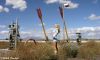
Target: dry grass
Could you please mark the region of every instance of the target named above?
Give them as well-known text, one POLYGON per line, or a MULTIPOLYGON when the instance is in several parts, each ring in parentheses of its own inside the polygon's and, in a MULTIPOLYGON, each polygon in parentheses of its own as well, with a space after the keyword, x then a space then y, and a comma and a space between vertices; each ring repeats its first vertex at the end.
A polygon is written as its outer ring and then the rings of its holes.
POLYGON ((7 42, 0 42, 0 49, 4 49, 9 47, 9 43, 7 42))
POLYGON ((94 60, 98 58, 98 55, 100 58, 100 43, 96 43, 95 41, 90 41, 82 45, 79 49, 78 57, 83 58, 89 60, 94 60))
MULTIPOLYGON (((96 60, 99 56, 100 58, 100 43, 95 43, 97 42, 92 41, 85 43, 81 44, 83 45, 78 46, 78 44, 76 47, 76 43, 68 44, 66 44, 66 43, 62 41, 63 42, 59 42, 58 46, 59 48, 58 55, 55 55, 53 50, 52 43, 48 42, 49 43, 37 43, 37 45, 36 45, 32 42, 30 42, 26 44, 25 44, 22 42, 18 44, 16 51, 15 50, 10 53, 10 56, 17 57, 21 58, 19 59, 22 60, 79 60, 77 59, 82 60, 96 60)), ((0 47, 5 48, 1 46, 7 46, 5 47, 9 46, 5 44, 7 43, 2 42, 4 43, 1 43, 6 45, 1 45, 0 43, 0 47)))
POLYGON ((44 60, 51 59, 51 58, 54 54, 53 55, 53 50, 50 45, 46 44, 47 43, 41 44, 41 43, 37 45, 32 44, 34 43, 29 43, 26 45, 25 45, 21 43, 20 43, 17 49, 15 54, 17 54, 15 55, 21 59, 19 60, 44 60))

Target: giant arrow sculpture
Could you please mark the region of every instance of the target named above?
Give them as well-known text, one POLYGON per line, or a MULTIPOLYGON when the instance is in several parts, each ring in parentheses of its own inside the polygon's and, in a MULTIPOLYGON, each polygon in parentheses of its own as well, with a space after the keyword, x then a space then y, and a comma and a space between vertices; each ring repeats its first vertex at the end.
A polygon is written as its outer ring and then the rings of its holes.
POLYGON ((48 40, 48 36, 46 34, 45 28, 43 23, 42 16, 42 12, 40 8, 38 8, 37 11, 38 16, 41 22, 43 30, 46 40, 47 42, 48 40))

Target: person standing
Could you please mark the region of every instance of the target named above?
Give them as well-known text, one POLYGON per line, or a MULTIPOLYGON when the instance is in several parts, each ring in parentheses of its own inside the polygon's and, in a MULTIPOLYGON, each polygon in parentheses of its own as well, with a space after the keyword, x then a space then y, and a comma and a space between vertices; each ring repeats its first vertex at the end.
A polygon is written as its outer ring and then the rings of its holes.
POLYGON ((59 24, 55 24, 54 26, 53 33, 53 41, 54 53, 57 54, 58 50, 58 36, 60 32, 60 28, 59 24))

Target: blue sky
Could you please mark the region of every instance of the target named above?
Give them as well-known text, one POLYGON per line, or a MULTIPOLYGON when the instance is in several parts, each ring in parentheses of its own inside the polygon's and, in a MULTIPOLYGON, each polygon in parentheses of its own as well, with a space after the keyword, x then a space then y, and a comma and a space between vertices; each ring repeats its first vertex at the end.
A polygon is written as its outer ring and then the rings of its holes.
MULTIPOLYGON (((41 8, 42 11, 44 24, 47 32, 50 32, 52 27, 53 27, 53 25, 57 23, 58 25, 59 23, 61 27, 61 31, 63 27, 62 19, 61 21, 61 16, 60 16, 58 7, 62 5, 63 4, 69 3, 70 7, 68 8, 64 8, 64 18, 66 21, 69 34, 70 37, 75 37, 75 33, 77 32, 81 32, 82 33, 84 38, 100 38, 99 35, 100 37, 100 0, 70 0, 66 1, 62 0, 0 0, 0 37, 1 39, 4 38, 8 37, 8 26, 11 22, 16 20, 17 17, 19 22, 20 27, 21 37, 34 37, 32 36, 39 37, 43 37, 43 33, 41 32, 42 30, 40 21, 37 15, 36 9, 39 8, 41 8)), ((51 35, 47 33, 49 37, 51 35)))

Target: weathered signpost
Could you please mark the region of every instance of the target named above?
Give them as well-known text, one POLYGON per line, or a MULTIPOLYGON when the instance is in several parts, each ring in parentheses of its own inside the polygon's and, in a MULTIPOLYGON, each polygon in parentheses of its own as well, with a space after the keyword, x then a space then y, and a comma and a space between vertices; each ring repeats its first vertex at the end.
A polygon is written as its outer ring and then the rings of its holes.
POLYGON ((45 28, 43 23, 42 16, 42 12, 40 8, 38 8, 37 11, 38 16, 40 19, 42 26, 43 30, 46 40, 44 41, 48 41, 48 36, 46 34, 45 28))

